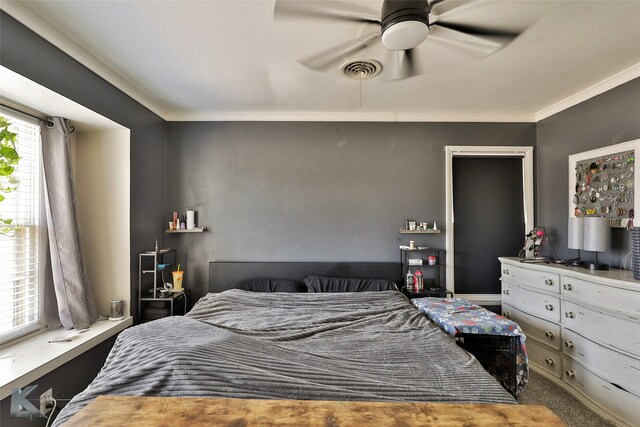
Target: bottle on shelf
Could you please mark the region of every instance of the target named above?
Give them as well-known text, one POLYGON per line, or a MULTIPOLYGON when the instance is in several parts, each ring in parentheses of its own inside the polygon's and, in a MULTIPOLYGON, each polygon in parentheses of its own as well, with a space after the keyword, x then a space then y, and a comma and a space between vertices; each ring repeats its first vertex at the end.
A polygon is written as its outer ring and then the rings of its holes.
POLYGON ((405 285, 407 289, 413 289, 414 285, 414 276, 410 269, 408 269, 406 275, 405 281, 405 285))
POLYGON ((424 285, 423 274, 421 270, 419 269, 418 268, 414 274, 414 292, 422 292, 424 289, 424 285))

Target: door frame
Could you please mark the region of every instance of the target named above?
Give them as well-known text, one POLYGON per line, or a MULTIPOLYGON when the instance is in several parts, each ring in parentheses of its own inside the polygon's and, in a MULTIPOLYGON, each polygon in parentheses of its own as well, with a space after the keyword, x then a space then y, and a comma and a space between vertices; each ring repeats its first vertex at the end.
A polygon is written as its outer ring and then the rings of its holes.
MULTIPOLYGON (((523 186, 523 206, 525 225, 523 234, 535 227, 534 208, 533 146, 445 146, 446 159, 445 163, 446 181, 446 189, 445 193, 446 201, 446 284, 447 290, 455 293, 455 279, 454 260, 455 256, 454 239, 455 228, 453 198, 453 157, 483 157, 487 158, 504 157, 518 157, 522 159, 523 186)), ((461 294, 456 296, 475 302, 487 304, 501 304, 501 294, 461 294)))

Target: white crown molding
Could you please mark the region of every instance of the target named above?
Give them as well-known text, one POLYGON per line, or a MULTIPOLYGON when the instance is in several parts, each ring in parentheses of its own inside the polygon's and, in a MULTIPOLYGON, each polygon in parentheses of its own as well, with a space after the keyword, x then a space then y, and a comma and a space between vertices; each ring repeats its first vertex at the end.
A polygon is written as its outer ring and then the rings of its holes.
POLYGON ((397 121, 402 122, 492 122, 515 123, 531 123, 535 119, 531 113, 518 112, 438 112, 436 113, 398 113, 397 121))
POLYGON ((533 116, 525 113, 461 113, 457 112, 445 113, 407 113, 385 112, 223 112, 218 111, 214 112, 190 112, 186 113, 180 112, 167 113, 162 117, 169 121, 271 121, 294 122, 298 121, 315 122, 494 122, 529 123, 533 122, 533 116))
POLYGON ((93 55, 66 36, 58 30, 35 15, 22 2, 14 0, 4 0, 0 8, 7 13, 40 36, 107 81, 111 84, 159 116, 164 119, 164 111, 157 105, 130 84, 121 76, 93 55))
POLYGON ((640 77, 640 63, 628 68, 568 97, 545 108, 535 113, 535 122, 538 122, 562 111, 603 93, 639 77, 640 77))

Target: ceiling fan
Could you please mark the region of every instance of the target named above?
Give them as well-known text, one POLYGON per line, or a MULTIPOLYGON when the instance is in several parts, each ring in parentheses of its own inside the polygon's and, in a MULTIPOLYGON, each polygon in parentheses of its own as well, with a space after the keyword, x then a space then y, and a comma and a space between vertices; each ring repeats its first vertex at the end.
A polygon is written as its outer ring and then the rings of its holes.
POLYGON ((380 14, 357 3, 326 1, 277 0, 274 11, 274 19, 293 18, 305 18, 352 22, 372 26, 370 30, 353 39, 301 60, 302 64, 314 70, 328 70, 344 61, 345 56, 354 54, 380 42, 389 50, 401 55, 397 80, 420 74, 415 60, 416 48, 428 38, 437 40, 472 51, 483 56, 489 55, 501 49, 519 36, 522 32, 487 28, 475 25, 447 22, 446 18, 458 7, 477 3, 454 0, 384 0, 380 14), (439 15, 431 12, 437 4, 439 15))

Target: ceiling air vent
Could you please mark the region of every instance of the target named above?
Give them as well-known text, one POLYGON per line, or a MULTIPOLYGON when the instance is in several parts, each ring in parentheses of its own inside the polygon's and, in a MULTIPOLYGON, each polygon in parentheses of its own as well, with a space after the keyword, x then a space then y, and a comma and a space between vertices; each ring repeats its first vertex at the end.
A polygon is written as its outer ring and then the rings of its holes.
POLYGON ((380 63, 371 59, 361 59, 347 62, 340 67, 340 74, 346 78, 355 80, 372 78, 378 75, 381 71, 382 67, 380 63))

